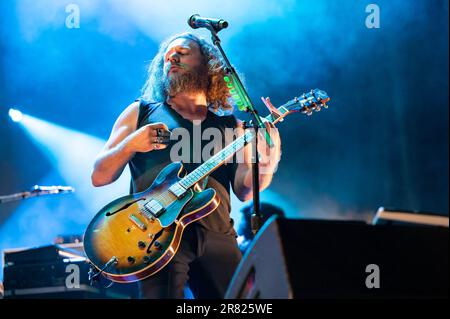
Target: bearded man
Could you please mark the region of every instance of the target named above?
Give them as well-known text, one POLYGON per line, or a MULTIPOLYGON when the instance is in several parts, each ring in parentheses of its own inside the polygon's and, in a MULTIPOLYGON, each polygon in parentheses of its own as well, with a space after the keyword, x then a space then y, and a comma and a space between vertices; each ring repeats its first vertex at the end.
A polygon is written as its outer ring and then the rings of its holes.
MULTIPOLYGON (((228 88, 224 80, 225 66, 214 47, 204 40, 190 33, 184 33, 170 38, 161 44, 159 51, 149 66, 147 80, 142 90, 142 96, 124 110, 115 123, 108 141, 96 159, 92 175, 93 186, 100 186, 115 182, 128 163, 131 173, 131 193, 141 192, 148 188, 161 170, 173 161, 170 150, 173 145, 166 137, 181 127, 191 133, 198 130, 202 133, 211 128, 222 133, 222 147, 227 145, 225 129, 235 129, 238 136, 244 133, 242 122, 229 114, 232 110, 228 88)), ((251 146, 247 145, 239 152, 243 161, 233 161, 221 166, 209 175, 204 187, 214 188, 220 199, 220 204, 214 212, 188 226, 184 232, 178 251, 168 265, 156 274, 140 282, 141 298, 184 298, 185 287, 188 282, 195 298, 223 298, 235 270, 242 256, 237 244, 233 221, 230 217, 230 190, 243 202, 252 198, 251 146)), ((276 129, 267 123, 274 146, 268 151, 264 138, 259 135, 258 150, 260 157, 260 192, 268 187, 280 158, 280 138, 276 129)), ((187 172, 191 172, 209 158, 201 158, 199 162, 192 158, 199 155, 191 147, 189 157, 182 163, 187 172)), ((202 149, 209 140, 193 140, 195 134, 189 134, 189 138, 181 142, 189 146, 200 142, 202 149)))

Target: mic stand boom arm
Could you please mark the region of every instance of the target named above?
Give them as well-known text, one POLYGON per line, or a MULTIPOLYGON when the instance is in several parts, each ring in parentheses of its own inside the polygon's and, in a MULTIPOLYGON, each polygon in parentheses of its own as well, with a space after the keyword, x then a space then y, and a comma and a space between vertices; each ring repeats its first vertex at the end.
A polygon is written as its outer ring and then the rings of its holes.
POLYGON ((74 192, 74 188, 69 186, 40 186, 36 185, 29 191, 28 191, 7 195, 0 196, 0 204, 13 201, 20 200, 32 197, 45 195, 54 194, 67 193, 74 192))

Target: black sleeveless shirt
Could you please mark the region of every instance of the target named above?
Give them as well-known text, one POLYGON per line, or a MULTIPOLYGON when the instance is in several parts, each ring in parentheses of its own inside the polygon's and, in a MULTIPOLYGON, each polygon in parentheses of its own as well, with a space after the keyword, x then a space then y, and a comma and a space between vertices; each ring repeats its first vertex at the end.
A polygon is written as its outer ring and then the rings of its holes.
MULTIPOLYGON (((184 118, 166 103, 147 102, 140 99, 137 129, 150 123, 163 122, 172 132, 178 128, 183 128, 189 132, 189 141, 183 140, 181 149, 177 147, 182 153, 185 149, 190 149, 190 161, 181 161, 188 174, 214 154, 206 156, 198 156, 199 146, 202 151, 204 146, 212 141, 213 137, 202 133, 209 128, 218 128, 221 132, 222 142, 217 148, 221 149, 226 146, 225 133, 225 128, 235 128, 237 124, 236 118, 232 115, 226 116, 219 116, 208 110, 207 116, 198 127, 194 127, 194 123, 184 118), (198 134, 193 134, 195 129, 198 134)), ((236 235, 233 225, 234 223, 230 216, 230 187, 234 180, 237 165, 234 161, 233 164, 224 164, 210 174, 205 187, 215 189, 220 199, 220 204, 216 210, 196 223, 209 230, 224 234, 236 235)), ((129 163, 131 174, 131 193, 141 192, 148 188, 162 169, 171 163, 170 153, 173 146, 181 140, 171 140, 167 148, 144 153, 136 153, 129 163)))

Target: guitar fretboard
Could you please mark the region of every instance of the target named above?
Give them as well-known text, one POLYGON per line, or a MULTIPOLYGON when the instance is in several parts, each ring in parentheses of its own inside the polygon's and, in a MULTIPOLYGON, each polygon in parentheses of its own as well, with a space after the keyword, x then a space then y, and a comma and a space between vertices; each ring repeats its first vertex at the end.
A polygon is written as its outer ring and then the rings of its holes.
POLYGON ((183 187, 187 189, 208 175, 230 158, 237 152, 241 149, 256 136, 254 130, 247 130, 244 135, 238 138, 232 143, 227 146, 193 171, 185 177, 179 182, 183 187))

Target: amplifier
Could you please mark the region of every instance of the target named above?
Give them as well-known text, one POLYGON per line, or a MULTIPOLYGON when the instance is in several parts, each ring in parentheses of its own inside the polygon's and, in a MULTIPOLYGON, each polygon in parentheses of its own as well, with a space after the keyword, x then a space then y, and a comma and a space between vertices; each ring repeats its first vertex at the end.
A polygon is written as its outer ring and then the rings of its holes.
POLYGON ((137 283, 125 284, 114 283, 109 289, 104 288, 110 283, 103 278, 94 286, 90 286, 88 275, 90 267, 85 258, 82 243, 51 245, 26 249, 12 249, 4 251, 4 298, 56 298, 60 299, 73 298, 79 299, 90 298, 138 298, 137 283))

